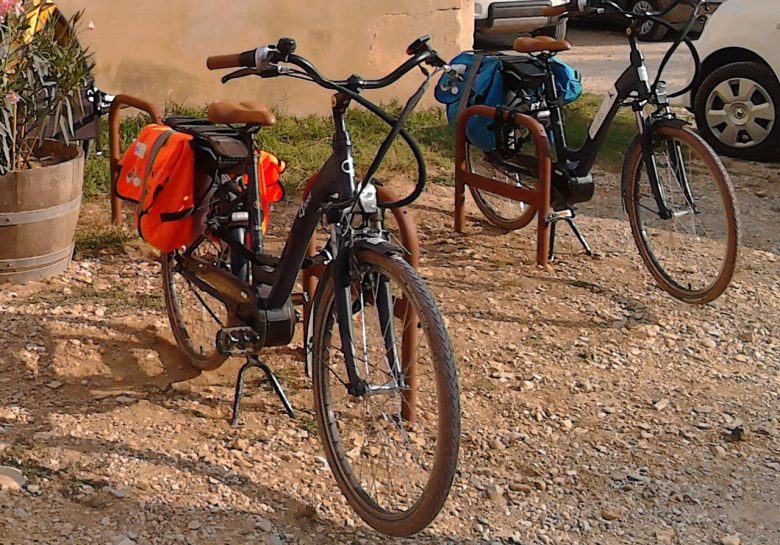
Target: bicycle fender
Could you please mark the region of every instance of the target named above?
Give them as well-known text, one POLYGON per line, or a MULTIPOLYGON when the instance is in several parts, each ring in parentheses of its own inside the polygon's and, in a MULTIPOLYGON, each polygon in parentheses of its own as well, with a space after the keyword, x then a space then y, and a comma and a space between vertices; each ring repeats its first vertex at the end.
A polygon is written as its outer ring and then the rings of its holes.
POLYGON ((691 124, 683 119, 673 118, 675 119, 660 119, 652 123, 651 128, 654 133, 657 128, 670 127, 682 129, 691 124))
POLYGON ((353 246, 353 251, 358 252, 362 250, 370 250, 385 256, 396 255, 404 255, 408 252, 403 248, 386 240, 379 238, 367 238, 356 241, 353 246))

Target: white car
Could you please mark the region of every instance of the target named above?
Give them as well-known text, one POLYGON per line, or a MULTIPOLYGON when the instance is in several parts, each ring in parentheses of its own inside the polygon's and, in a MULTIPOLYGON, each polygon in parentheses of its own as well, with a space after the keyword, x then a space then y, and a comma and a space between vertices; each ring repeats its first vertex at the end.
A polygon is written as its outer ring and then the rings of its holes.
POLYGON ((780 79, 780 0, 727 0, 710 19, 696 45, 703 64, 701 73, 690 93, 685 98, 685 106, 694 112, 699 131, 718 153, 751 160, 780 160, 780 79))
POLYGON ((566 35, 566 22, 553 17, 540 16, 542 9, 566 4, 568 0, 475 0, 475 36, 482 37, 490 34, 513 33, 529 33, 549 35, 557 39, 563 39, 566 35))

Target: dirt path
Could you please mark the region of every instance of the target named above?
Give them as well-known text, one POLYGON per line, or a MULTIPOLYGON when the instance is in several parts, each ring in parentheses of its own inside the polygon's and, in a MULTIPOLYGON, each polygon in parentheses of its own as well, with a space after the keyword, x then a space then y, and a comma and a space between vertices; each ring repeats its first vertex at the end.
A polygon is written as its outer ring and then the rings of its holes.
MULTIPOLYGON (((780 379, 779 195, 776 169, 732 163, 745 218, 747 245, 734 286, 715 304, 699 309, 679 304, 655 288, 639 263, 626 222, 618 218, 613 177, 602 175, 607 184, 581 223, 602 258, 582 259, 567 236, 553 273, 532 266, 532 230, 504 235, 471 213, 465 235, 451 233, 452 189, 432 186, 414 209, 424 247, 423 268, 446 316, 460 366, 464 422, 460 471, 449 503, 434 527, 407 543, 640 544, 665 543, 693 544, 714 543, 772 544, 780 542, 780 379), (741 441, 730 441, 726 431, 741 423, 747 432, 741 441)), ((301 416, 290 422, 266 387, 253 387, 246 408, 247 429, 235 432, 227 424, 236 360, 216 372, 198 375, 186 368, 178 355, 164 316, 156 261, 141 244, 117 249, 80 255, 67 277, 0 290, 0 465, 19 466, 29 483, 21 493, 0 492, 0 545, 55 544, 102 544, 391 543, 356 521, 334 485, 317 439, 311 409, 311 389, 301 373, 300 353, 293 348, 268 352, 268 360, 277 368, 301 416)), ((278 236, 294 205, 278 210, 273 222, 278 236)))

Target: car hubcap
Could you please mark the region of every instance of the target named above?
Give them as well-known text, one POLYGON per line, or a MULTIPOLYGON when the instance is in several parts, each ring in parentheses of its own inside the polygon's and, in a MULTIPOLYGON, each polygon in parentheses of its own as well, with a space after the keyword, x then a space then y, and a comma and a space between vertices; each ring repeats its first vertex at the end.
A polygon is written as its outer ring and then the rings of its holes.
POLYGON ((766 140, 772 132, 776 117, 776 109, 770 94, 758 82, 745 78, 734 78, 722 82, 711 91, 706 107, 706 119, 709 129, 725 145, 736 148, 745 148, 757 146, 766 140))
MULTIPOLYGON (((652 5, 647 1, 641 0, 634 5, 633 10, 636 13, 645 13, 652 12, 654 9, 652 5)), ((655 23, 651 21, 648 21, 640 27, 639 31, 640 35, 644 36, 650 33, 654 27, 655 23)))

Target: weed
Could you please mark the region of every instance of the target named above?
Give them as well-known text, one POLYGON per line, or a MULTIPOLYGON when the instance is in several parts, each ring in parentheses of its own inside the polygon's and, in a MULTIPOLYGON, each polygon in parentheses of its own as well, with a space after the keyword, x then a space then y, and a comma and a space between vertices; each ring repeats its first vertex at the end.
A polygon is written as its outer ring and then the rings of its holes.
POLYGON ((123 226, 119 226, 102 224, 79 224, 76 234, 76 251, 93 250, 98 250, 119 247, 137 238, 133 232, 123 226))

